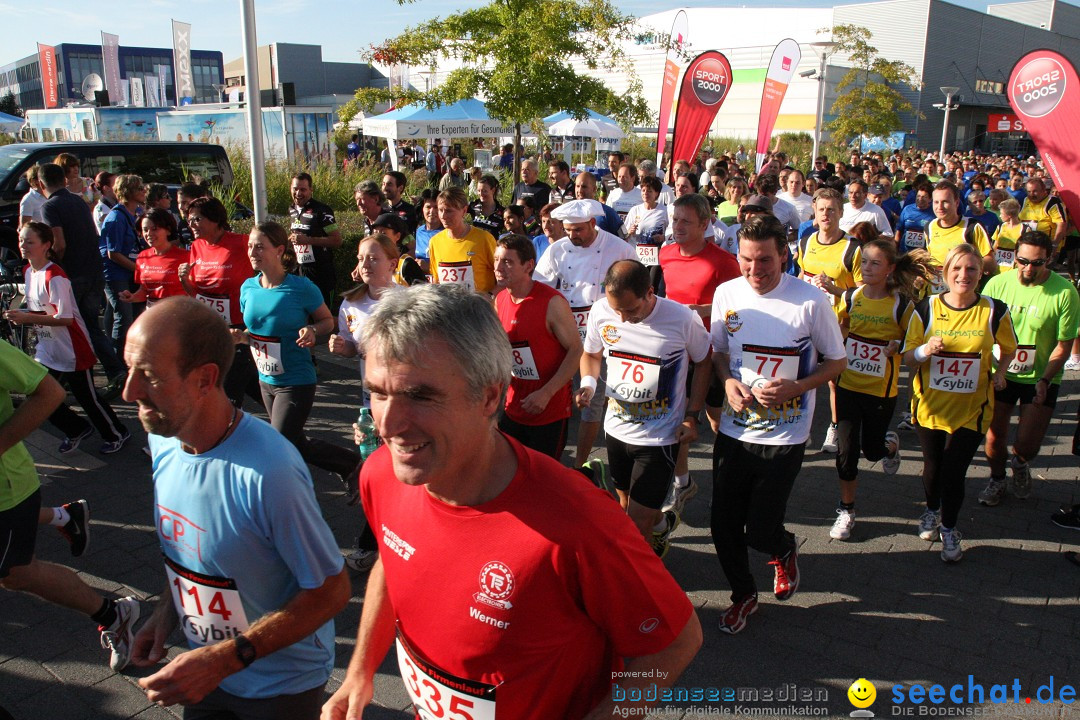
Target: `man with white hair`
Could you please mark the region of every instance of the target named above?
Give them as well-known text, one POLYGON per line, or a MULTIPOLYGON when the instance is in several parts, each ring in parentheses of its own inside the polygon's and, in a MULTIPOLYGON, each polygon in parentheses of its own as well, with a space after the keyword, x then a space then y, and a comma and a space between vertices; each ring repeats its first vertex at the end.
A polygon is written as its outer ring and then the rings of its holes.
POLYGON ((518 200, 523 197, 532 198, 534 209, 538 210, 549 203, 551 186, 539 179, 538 165, 535 159, 526 159, 522 161, 520 173, 521 181, 515 185, 512 195, 512 204, 518 204, 518 200))
MULTIPOLYGON (((561 292, 569 303, 583 340, 590 309, 597 300, 604 296, 603 280, 610 266, 619 260, 636 258, 635 248, 616 236, 596 227, 596 218, 604 216, 603 206, 596 200, 578 199, 564 204, 551 212, 552 217, 562 221, 566 237, 554 242, 538 260, 534 273, 534 279, 561 292)), ((580 468, 587 461, 598 434, 603 417, 604 397, 602 382, 588 407, 582 409, 577 441, 576 462, 580 468)), ((593 479, 603 484, 604 476, 602 472, 593 479)))

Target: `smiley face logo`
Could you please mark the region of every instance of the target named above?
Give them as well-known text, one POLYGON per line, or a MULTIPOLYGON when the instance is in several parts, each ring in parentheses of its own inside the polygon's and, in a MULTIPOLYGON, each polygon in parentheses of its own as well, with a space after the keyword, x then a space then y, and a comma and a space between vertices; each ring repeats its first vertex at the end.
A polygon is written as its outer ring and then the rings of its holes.
POLYGON ((876 689, 869 681, 864 678, 860 678, 853 683, 849 688, 847 694, 849 700, 854 707, 862 709, 866 708, 873 704, 876 698, 876 689))

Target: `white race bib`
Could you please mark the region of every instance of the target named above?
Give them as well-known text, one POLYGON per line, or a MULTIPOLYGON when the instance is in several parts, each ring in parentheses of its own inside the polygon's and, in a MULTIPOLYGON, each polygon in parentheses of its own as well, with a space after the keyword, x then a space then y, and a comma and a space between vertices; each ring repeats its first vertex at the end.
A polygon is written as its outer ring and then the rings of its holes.
POLYGON ((1033 345, 1019 345, 1016 350, 1014 357, 1007 369, 1008 374, 1020 375, 1029 373, 1033 370, 1036 354, 1036 347, 1033 345))
POLYGON ((46 340, 55 340, 51 326, 39 325, 35 325, 35 332, 39 341, 46 340))
POLYGON ((423 660, 407 646, 404 640, 399 636, 396 641, 396 652, 400 674, 417 715, 422 720, 496 720, 495 686, 456 677, 423 660))
POLYGON ((650 267, 659 265, 659 247, 649 244, 640 244, 636 246, 637 258, 643 264, 650 267))
POLYGON ((257 369, 260 374, 268 376, 276 376, 284 373, 284 368, 282 360, 282 350, 280 338, 276 337, 260 336, 249 332, 250 342, 250 349, 257 369))
POLYGON ((231 314, 231 306, 229 297, 216 295, 204 294, 196 294, 196 299, 214 309, 223 319, 228 324, 232 325, 231 314))
POLYGON ((884 341, 866 338, 850 333, 845 343, 847 350, 847 368, 857 373, 877 377, 884 377, 887 361, 885 354, 888 344, 884 341))
POLYGON ((471 262, 467 261, 465 262, 443 263, 438 263, 438 282, 446 284, 455 284, 460 285, 469 290, 475 290, 474 275, 474 270, 471 262))
POLYGON ((233 579, 204 575, 187 569, 166 557, 166 571, 173 600, 185 634, 190 642, 197 646, 212 645, 232 638, 247 630, 249 626, 236 584, 233 579))
POLYGON ((974 393, 978 387, 981 367, 981 353, 955 353, 943 352, 928 358, 931 364, 930 375, 930 387, 936 390, 964 394, 974 393))
POLYGON ((755 382, 777 379, 798 380, 800 356, 798 348, 783 348, 755 345, 742 345, 742 364, 740 375, 742 381, 753 388, 755 382))
POLYGON ((995 253, 997 264, 1004 266, 1013 267, 1015 256, 1015 250, 1006 250, 998 248, 995 253))
POLYGON ((304 244, 294 243, 294 248, 298 264, 311 264, 315 262, 315 257, 312 245, 308 244, 304 244))
POLYGON ((584 306, 582 307, 572 307, 571 310, 578 328, 582 341, 584 341, 587 333, 587 323, 591 306, 584 306))
POLYGON ((923 231, 909 230, 905 232, 904 241, 908 249, 919 248, 925 248, 925 237, 923 231))
POLYGON ((607 385, 613 396, 630 403, 641 403, 655 400, 658 396, 658 390, 661 362, 660 358, 628 352, 609 350, 606 360, 607 368, 607 385))
POLYGON ((520 341, 512 343, 512 355, 513 359, 512 376, 519 379, 528 380, 540 380, 540 376, 530 347, 528 341, 520 341))

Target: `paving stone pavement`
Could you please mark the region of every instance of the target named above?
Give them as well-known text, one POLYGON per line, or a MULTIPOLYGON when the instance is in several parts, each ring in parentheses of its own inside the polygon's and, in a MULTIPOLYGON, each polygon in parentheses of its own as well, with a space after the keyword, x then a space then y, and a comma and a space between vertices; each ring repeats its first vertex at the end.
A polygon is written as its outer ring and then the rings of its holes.
MULTIPOLYGON (((1062 503, 1080 502, 1080 459, 1069 453, 1080 400, 1080 373, 1068 373, 1042 456, 1032 463, 1036 483, 1030 499, 1009 498, 996 508, 981 507, 975 500, 989 473, 980 452, 971 470, 960 524, 966 551, 962 563, 948 567, 939 558, 940 545, 920 540, 914 531, 921 508, 921 461, 913 432, 902 433, 904 463, 893 478, 862 462, 857 523, 848 542, 828 538, 838 494, 833 456, 819 452, 827 416, 827 391, 821 391, 812 442, 789 503, 788 527, 804 540, 800 558, 802 580, 798 593, 784 604, 772 598, 769 559, 752 551, 751 559, 762 594, 761 608, 739 636, 725 636, 716 625, 729 602, 727 585, 717 564, 709 535, 711 432, 692 447, 691 468, 702 490, 689 504, 665 562, 697 607, 704 630, 704 647, 678 682, 680 688, 720 693, 720 700, 666 702, 650 718, 693 718, 726 715, 843 717, 854 710, 845 693, 855 678, 867 678, 878 690, 871 710, 879 717, 991 716, 996 717, 1067 717, 1076 714, 1072 705, 1038 703, 1039 686, 1080 682, 1080 568, 1064 560, 1062 551, 1079 550, 1080 534, 1051 525, 1049 515, 1062 503), (974 706, 893 704, 893 686, 962 684, 966 694, 969 675, 984 686, 1018 683, 1020 704, 974 706)), ((86 497, 93 517, 90 549, 84 557, 72 560, 62 539, 48 527, 39 532, 38 556, 74 567, 89 584, 106 593, 137 596, 150 604, 165 583, 153 527, 150 465, 132 405, 116 404, 135 435, 123 451, 105 459, 90 441, 67 457, 56 454, 56 430, 38 430, 29 441, 43 479, 43 501, 49 505, 86 497)), ((0 706, 18 720, 181 717, 180 709, 152 706, 135 683, 145 670, 110 671, 93 624, 85 618, 22 594, 0 590, 0 706)), ((346 444, 356 412, 359 381, 352 362, 320 354, 321 386, 309 432, 346 444)), ((313 468, 316 491, 327 520, 344 549, 358 532, 356 512, 344 506, 338 481, 313 468)), ((376 679, 375 703, 363 717, 390 720, 409 719, 407 695, 391 661, 386 661, 376 679)), ((354 597, 337 619, 337 663, 328 691, 337 688, 353 649, 365 578, 353 575, 354 597)))

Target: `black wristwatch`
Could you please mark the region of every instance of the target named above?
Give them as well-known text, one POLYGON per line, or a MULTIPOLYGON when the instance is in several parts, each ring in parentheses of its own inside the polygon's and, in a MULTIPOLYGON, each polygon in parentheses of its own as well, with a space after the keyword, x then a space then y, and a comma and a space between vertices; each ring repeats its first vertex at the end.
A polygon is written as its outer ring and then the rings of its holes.
POLYGON ((252 643, 243 635, 239 634, 234 637, 237 658, 245 668, 249 667, 255 660, 257 655, 256 650, 252 643))

